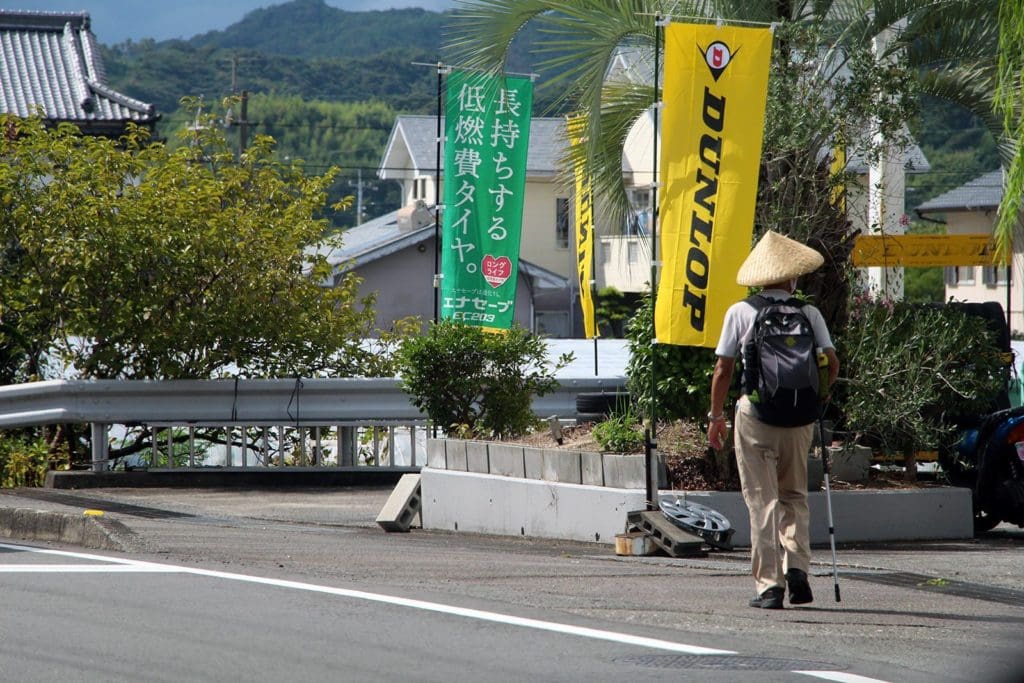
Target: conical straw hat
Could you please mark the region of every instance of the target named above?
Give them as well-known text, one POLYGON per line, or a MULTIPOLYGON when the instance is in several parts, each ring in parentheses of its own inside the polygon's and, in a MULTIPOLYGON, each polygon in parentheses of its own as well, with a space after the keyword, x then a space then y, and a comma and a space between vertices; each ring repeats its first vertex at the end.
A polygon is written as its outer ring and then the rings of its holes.
POLYGON ((820 253, 801 243, 773 231, 767 231, 754 247, 738 271, 736 280, 739 285, 750 286, 762 286, 786 281, 814 271, 823 265, 824 259, 820 253))

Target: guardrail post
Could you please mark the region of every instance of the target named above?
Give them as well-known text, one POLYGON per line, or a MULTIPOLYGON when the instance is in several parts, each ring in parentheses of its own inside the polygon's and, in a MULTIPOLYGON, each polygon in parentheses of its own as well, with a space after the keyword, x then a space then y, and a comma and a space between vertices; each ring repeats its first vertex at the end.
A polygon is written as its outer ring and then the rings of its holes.
POLYGON ((348 427, 338 426, 338 448, 339 452, 338 459, 339 466, 355 466, 356 440, 356 430, 352 427, 348 427))
POLYGON ((227 467, 233 467, 232 430, 230 426, 225 426, 224 430, 225 432, 225 458, 227 467))
POLYGON ((109 468, 108 457, 109 453, 108 444, 108 435, 109 425, 102 423, 91 423, 91 443, 92 471, 96 472, 100 472, 109 468))
POLYGON ((175 468, 174 453, 174 431, 173 427, 167 427, 167 464, 168 468, 175 468))
POLYGON ((155 468, 158 466, 159 430, 157 427, 151 425, 152 445, 150 463, 149 468, 155 468))

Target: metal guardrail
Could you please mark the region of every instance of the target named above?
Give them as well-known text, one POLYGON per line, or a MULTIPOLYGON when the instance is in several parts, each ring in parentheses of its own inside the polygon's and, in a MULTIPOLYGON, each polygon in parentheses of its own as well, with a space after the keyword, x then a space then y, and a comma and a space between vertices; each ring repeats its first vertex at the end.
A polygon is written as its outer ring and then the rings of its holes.
MULTIPOLYGON (((94 471, 106 468, 108 431, 111 425, 143 425, 164 430, 167 466, 175 466, 174 430, 188 430, 188 464, 194 464, 195 449, 192 440, 196 429, 223 430, 229 466, 233 464, 232 444, 239 443, 241 464, 246 467, 250 456, 254 466, 285 465, 285 442, 294 445, 293 463, 323 467, 328 459, 320 442, 321 430, 338 430, 333 460, 335 465, 355 465, 360 461, 353 456, 360 434, 372 434, 372 462, 381 464, 380 428, 387 431, 386 443, 394 465, 396 429, 410 432, 412 464, 416 465, 416 429, 426 428, 427 419, 402 391, 400 381, 392 378, 294 379, 246 379, 145 381, 139 380, 57 380, 0 387, 0 428, 15 428, 64 423, 91 423, 94 471), (285 436, 285 429, 298 433, 285 436), (277 458, 271 457, 276 443, 277 458)), ((539 416, 575 417, 577 393, 621 391, 623 378, 562 379, 556 392, 534 399, 533 410, 539 416)), ((160 439, 154 438, 149 466, 158 466, 160 439)))

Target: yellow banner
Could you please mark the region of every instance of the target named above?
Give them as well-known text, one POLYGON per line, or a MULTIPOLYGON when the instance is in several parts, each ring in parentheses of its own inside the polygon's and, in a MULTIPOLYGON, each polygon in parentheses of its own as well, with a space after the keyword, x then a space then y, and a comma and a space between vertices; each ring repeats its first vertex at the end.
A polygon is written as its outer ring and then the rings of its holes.
MULTIPOLYGON (((589 339, 598 336, 595 317, 594 294, 592 284, 594 241, 594 219, 591 183, 582 163, 577 163, 574 168, 575 182, 575 240, 578 283, 584 335, 589 339)), ((574 147, 584 143, 584 128, 586 119, 578 114, 567 117, 567 129, 570 145, 574 147)))
POLYGON ((1007 259, 996 261, 996 248, 991 234, 938 235, 860 235, 856 238, 851 256, 852 265, 859 267, 876 266, 888 267, 897 266, 920 267, 991 265, 1007 265, 1007 259))
MULTIPOLYGON (((833 148, 833 157, 830 166, 830 174, 832 178, 838 177, 845 173, 847 164, 846 151, 845 144, 841 141, 837 141, 833 148)), ((830 203, 837 208, 839 212, 845 214, 846 210, 846 190, 845 181, 842 180, 833 187, 830 196, 830 203)))
POLYGON ((746 295, 746 288, 736 284, 736 273, 750 251, 761 151, 768 76, 773 34, 769 29, 706 25, 672 24, 666 28, 661 163, 663 209, 658 223, 663 267, 658 288, 655 316, 656 337, 659 342, 713 348, 717 343, 727 307, 746 295))

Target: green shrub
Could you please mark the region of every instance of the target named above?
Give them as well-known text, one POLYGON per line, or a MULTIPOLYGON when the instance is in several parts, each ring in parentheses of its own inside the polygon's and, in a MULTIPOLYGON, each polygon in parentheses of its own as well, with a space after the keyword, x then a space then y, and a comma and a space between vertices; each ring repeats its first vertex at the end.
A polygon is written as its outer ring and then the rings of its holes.
POLYGON ((640 423, 640 416, 628 405, 623 411, 614 413, 606 420, 595 425, 592 431, 592 435, 604 451, 620 453, 630 453, 640 450, 644 445, 644 438, 643 429, 640 423))
MULTIPOLYGON (((710 404, 710 385, 716 359, 713 349, 659 344, 654 351, 656 362, 656 379, 657 413, 659 421, 677 419, 703 420, 710 404)), ((643 415, 650 415, 651 393, 652 326, 649 294, 647 295, 636 313, 627 324, 626 335, 631 356, 627 368, 627 388, 643 415)))
POLYGON ((1006 389, 1006 367, 993 332, 980 320, 952 307, 934 307, 874 300, 861 296, 851 301, 849 324, 836 337, 842 375, 834 393, 842 416, 840 428, 850 434, 895 452, 909 453, 916 449, 932 449, 948 446, 956 431, 952 418, 988 410, 995 394, 1006 389))
POLYGON ((47 471, 51 468, 51 461, 46 442, 41 438, 32 438, 13 436, 0 436, 0 488, 9 488, 29 486, 36 487, 43 485, 47 471))
POLYGON ((542 339, 517 326, 503 333, 488 333, 480 328, 446 320, 431 326, 426 335, 407 340, 401 347, 396 358, 404 389, 412 398, 414 405, 425 411, 434 424, 446 431, 481 437, 517 436, 527 432, 538 423, 531 406, 533 396, 542 396, 554 390, 558 385, 553 373, 571 361, 571 355, 562 355, 551 368, 546 365, 546 346, 542 339))

